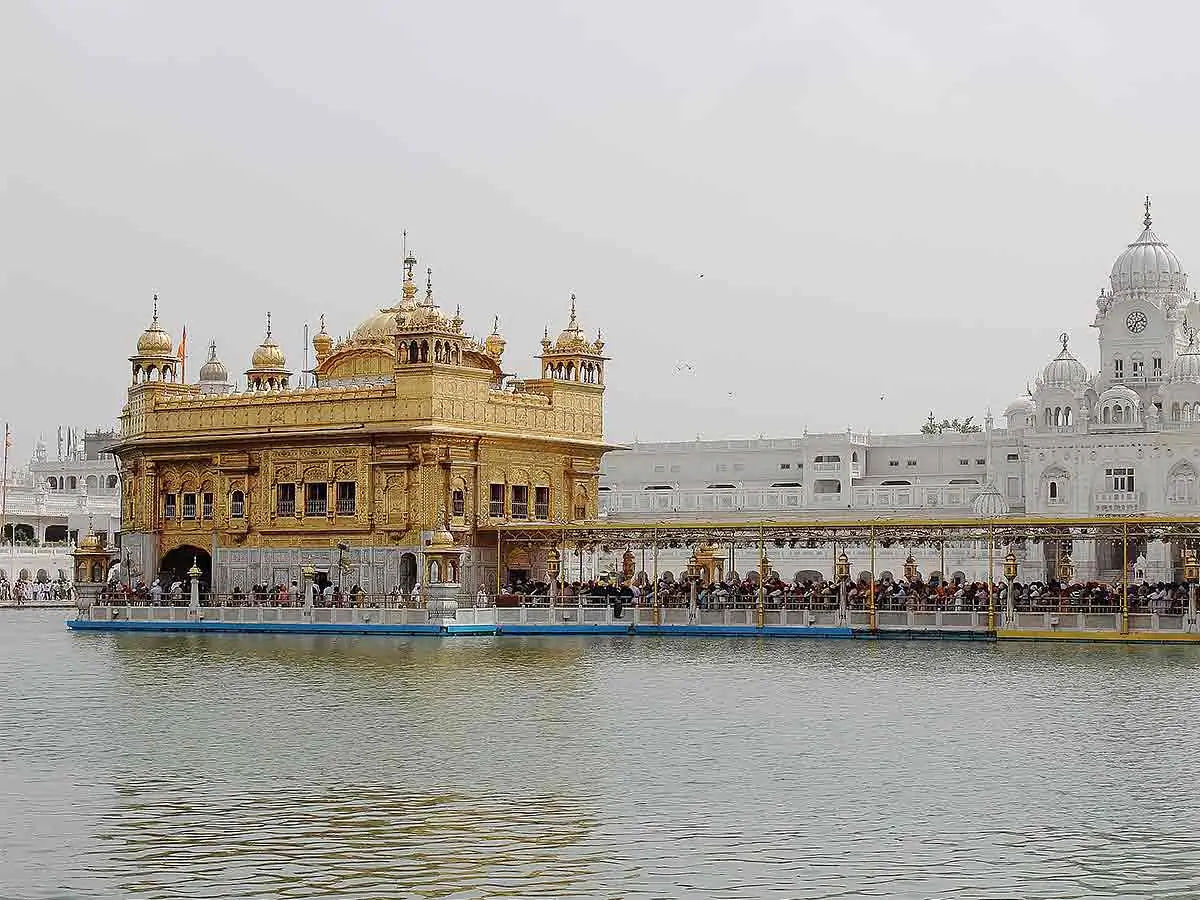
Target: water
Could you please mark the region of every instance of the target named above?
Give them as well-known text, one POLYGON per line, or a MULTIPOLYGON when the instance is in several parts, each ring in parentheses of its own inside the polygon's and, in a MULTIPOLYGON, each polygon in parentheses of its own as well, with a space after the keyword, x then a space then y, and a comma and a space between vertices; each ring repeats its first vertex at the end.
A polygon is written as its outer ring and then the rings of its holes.
POLYGON ((1200 648, 618 638, 457 638, 445 640, 361 637, 71 634, 57 612, 6 611, 0 619, 0 898, 539 898, 981 898, 1200 897, 1200 810, 1195 773, 1200 753, 1200 648))

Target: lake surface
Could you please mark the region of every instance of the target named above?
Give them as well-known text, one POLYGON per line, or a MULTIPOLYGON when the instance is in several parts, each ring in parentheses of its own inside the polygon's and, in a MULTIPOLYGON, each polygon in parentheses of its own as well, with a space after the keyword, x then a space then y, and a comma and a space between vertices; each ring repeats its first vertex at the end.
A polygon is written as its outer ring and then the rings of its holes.
POLYGON ((3 611, 0 622, 0 896, 6 898, 539 898, 1059 898, 1200 897, 1200 648, 728 639, 458 637, 447 639, 338 636, 73 634, 56 611, 3 611))

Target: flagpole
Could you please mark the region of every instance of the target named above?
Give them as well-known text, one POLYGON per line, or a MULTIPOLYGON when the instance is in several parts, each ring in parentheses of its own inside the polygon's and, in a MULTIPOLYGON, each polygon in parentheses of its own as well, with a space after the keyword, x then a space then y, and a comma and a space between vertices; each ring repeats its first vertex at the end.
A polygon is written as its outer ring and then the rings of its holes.
MULTIPOLYGON (((8 481, 8 460, 11 441, 11 435, 9 423, 5 422, 5 428, 3 458, 2 488, 0 488, 0 549, 2 549, 4 537, 7 532, 7 503, 8 481)), ((13 538, 13 553, 15 556, 15 532, 13 538)))

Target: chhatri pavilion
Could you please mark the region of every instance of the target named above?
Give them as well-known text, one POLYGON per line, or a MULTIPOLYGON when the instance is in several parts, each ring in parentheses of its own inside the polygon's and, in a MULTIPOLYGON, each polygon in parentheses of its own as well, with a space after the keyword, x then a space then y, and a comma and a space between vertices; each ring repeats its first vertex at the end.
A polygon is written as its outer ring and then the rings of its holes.
POLYGON ((236 389, 212 346, 197 383, 184 383, 172 339, 159 323, 156 297, 153 321, 137 342, 116 453, 122 472, 122 551, 136 579, 183 573, 196 563, 217 594, 262 584, 301 584, 305 572, 374 594, 409 589, 428 571, 425 556, 444 553, 448 541, 461 550, 458 580, 464 593, 545 572, 547 562, 526 548, 514 547, 497 560, 497 527, 515 520, 567 522, 595 517, 600 457, 609 447, 603 440, 604 341, 587 337, 578 322, 573 294, 568 323, 555 340, 546 332, 541 342, 540 377, 518 381, 504 372, 505 341, 496 322, 482 342, 467 334, 460 311, 447 315, 435 300, 430 278, 422 293, 414 281, 415 256, 406 252, 402 295, 396 304, 374 311, 343 340, 334 340, 323 324, 312 340, 315 357, 310 386, 298 386, 282 349, 272 337, 269 314, 265 336, 248 361, 245 389, 236 389))

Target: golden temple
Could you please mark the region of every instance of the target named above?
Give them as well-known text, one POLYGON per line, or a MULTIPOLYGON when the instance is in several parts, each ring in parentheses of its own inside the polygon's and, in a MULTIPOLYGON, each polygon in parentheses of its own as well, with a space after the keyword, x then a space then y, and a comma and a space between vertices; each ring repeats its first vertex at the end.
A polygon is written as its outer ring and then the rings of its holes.
POLYGON ((519 521, 572 523, 596 516, 599 459, 603 453, 604 340, 587 338, 578 323, 573 294, 568 323, 554 341, 547 330, 541 341, 540 377, 522 380, 505 373, 498 317, 484 341, 467 334, 460 311, 447 315, 435 299, 429 270, 423 293, 414 281, 415 256, 406 251, 401 299, 372 313, 344 339, 335 341, 322 322, 312 341, 315 358, 310 385, 298 386, 267 321, 266 335, 251 356, 244 390, 232 387, 213 345, 197 383, 184 383, 171 337, 159 324, 157 297, 151 324, 138 340, 118 442, 112 447, 122 471, 122 555, 147 582, 159 574, 182 573, 196 561, 216 594, 263 585, 302 583, 302 572, 339 570, 340 584, 374 594, 409 589, 424 570, 423 556, 437 534, 448 530, 462 554, 462 592, 544 573, 545 561, 518 547, 498 560, 497 527, 519 521))

